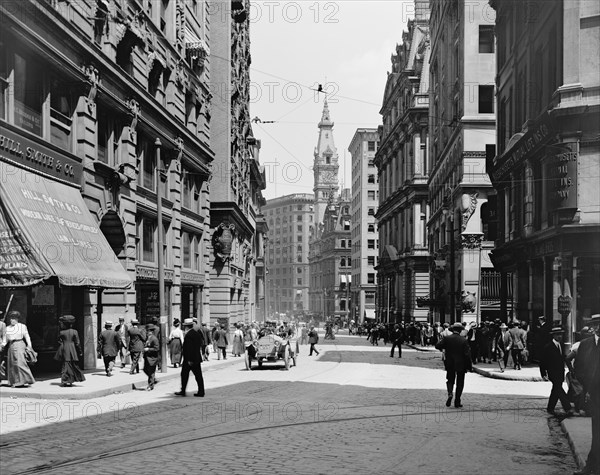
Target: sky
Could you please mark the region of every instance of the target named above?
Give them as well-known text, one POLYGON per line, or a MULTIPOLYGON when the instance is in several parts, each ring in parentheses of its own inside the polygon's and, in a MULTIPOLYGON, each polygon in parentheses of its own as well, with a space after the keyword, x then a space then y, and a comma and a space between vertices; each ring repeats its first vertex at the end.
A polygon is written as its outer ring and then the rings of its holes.
POLYGON ((384 89, 396 44, 401 43, 407 20, 414 17, 414 4, 413 0, 276 1, 253 1, 249 13, 252 62, 250 68, 250 116, 261 120, 252 124, 254 136, 261 141, 260 163, 265 166, 267 187, 262 194, 268 199, 295 193, 313 193, 313 154, 318 138, 318 124, 322 115, 324 95, 314 91, 320 83, 326 91, 331 118, 334 122, 333 135, 339 158, 339 186, 350 187, 351 158, 348 147, 357 128, 377 128, 381 123, 380 113, 384 89))

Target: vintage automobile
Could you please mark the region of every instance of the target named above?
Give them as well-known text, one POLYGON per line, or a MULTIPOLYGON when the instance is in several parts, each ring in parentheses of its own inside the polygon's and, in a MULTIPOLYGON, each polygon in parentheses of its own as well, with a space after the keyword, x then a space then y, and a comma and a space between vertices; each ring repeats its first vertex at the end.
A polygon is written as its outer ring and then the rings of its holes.
POLYGON ((272 362, 278 362, 283 361, 286 371, 290 366, 290 360, 295 367, 299 351, 299 343, 296 335, 286 337, 278 336, 272 328, 267 327, 260 331, 258 340, 253 343, 253 349, 250 348, 245 351, 245 362, 247 370, 251 370, 253 360, 257 361, 259 368, 265 361, 272 362))

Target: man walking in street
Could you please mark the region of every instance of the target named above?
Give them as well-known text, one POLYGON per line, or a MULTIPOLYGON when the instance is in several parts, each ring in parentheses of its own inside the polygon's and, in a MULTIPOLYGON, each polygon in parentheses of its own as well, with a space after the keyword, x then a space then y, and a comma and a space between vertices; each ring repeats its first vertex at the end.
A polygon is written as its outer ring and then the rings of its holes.
POLYGON ((547 378, 552 382, 552 387, 547 406, 547 412, 553 415, 556 404, 559 399, 567 415, 573 415, 573 411, 567 395, 563 389, 565 360, 563 354, 561 343, 563 331, 562 327, 556 327, 551 330, 552 340, 545 345, 541 354, 541 362, 546 372, 547 378))
POLYGON ((400 359, 402 356, 402 349, 401 344, 402 346, 403 333, 398 324, 395 324, 394 328, 391 334, 392 349, 391 350, 390 357, 394 357, 394 351, 397 346, 400 359))
POLYGON ((451 328, 452 334, 443 338, 435 347, 439 350, 444 350, 445 354, 445 364, 447 375, 447 395, 446 406, 450 407, 452 401, 454 384, 456 379, 456 393, 454 401, 455 408, 462 408, 461 398, 464 386, 465 374, 471 367, 470 351, 468 341, 459 334, 463 329, 463 325, 458 322, 453 324, 451 328))
POLYGON ((225 325, 221 324, 219 329, 215 332, 215 338, 217 342, 218 360, 220 360, 222 355, 224 360, 227 360, 226 353, 228 342, 227 333, 225 329, 225 325))
POLYGON ((578 381, 582 383, 585 396, 589 404, 591 414, 592 430, 592 437, 591 448, 587 458, 585 467, 580 471, 575 472, 575 475, 596 475, 600 474, 600 314, 596 314, 591 317, 591 326, 594 331, 594 336, 581 341, 575 359, 575 370, 578 381))
POLYGON ((318 357, 319 353, 316 348, 315 346, 318 342, 319 338, 318 333, 314 326, 312 326, 308 334, 309 341, 310 347, 309 356, 312 356, 313 350, 317 355, 318 357))
POLYGON ((144 353, 144 366, 143 370, 148 378, 148 384, 146 388, 147 391, 153 390, 156 382, 155 375, 158 363, 159 363, 160 347, 160 343, 155 334, 157 327, 153 324, 148 324, 146 328, 147 332, 147 337, 143 351, 144 353))
POLYGON ((508 326, 509 328, 508 332, 510 336, 511 354, 516 370, 521 370, 522 362, 522 353, 526 346, 526 332, 520 328, 519 322, 517 321, 515 322, 510 322, 508 326))
POLYGON ((121 342, 120 338, 116 331, 112 329, 113 321, 105 321, 105 329, 101 333, 98 340, 98 356, 103 358, 106 373, 108 377, 111 377, 117 354, 119 353, 121 342))
POLYGON ((183 325, 183 329, 185 333, 183 345, 183 363, 181 367, 181 390, 174 395, 186 397, 186 389, 189 378, 190 371, 194 373, 198 387, 198 392, 193 395, 197 397, 204 397, 205 393, 203 377, 201 368, 202 354, 202 347, 206 345, 201 331, 198 331, 193 328, 193 320, 189 318, 184 320, 183 325))
POLYGON ((203 322, 199 328, 204 340, 204 344, 202 348, 202 354, 205 361, 209 361, 209 356, 211 340, 211 333, 207 327, 207 324, 203 322))
POLYGON ((146 339, 144 334, 138 327, 139 321, 135 319, 131 321, 131 326, 128 331, 129 345, 129 349, 131 360, 131 365, 130 374, 139 373, 139 360, 142 353, 144 349, 144 344, 146 339))

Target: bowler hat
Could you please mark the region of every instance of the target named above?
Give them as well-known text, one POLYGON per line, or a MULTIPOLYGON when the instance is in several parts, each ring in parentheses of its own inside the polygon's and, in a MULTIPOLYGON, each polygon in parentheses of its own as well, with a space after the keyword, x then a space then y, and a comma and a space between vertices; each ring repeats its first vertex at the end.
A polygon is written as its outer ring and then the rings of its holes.
POLYGON ((146 330, 149 331, 154 331, 156 328, 157 327, 153 324, 151 323, 146 325, 146 330))
POLYGON ((456 331, 462 331, 464 328, 462 324, 463 323, 457 322, 451 326, 451 330, 456 331))

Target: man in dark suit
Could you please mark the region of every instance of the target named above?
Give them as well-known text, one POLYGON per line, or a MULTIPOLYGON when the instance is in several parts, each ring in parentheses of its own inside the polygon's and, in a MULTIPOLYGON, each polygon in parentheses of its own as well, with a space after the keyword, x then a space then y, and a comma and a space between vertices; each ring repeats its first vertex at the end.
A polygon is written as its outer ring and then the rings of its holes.
POLYGON ((138 328, 139 321, 135 319, 131 321, 131 326, 128 331, 129 343, 129 350, 131 358, 131 367, 130 374, 139 373, 139 362, 140 356, 144 349, 144 344, 146 339, 146 335, 138 328))
POLYGON ((456 379, 456 391, 454 407, 458 408, 462 408, 461 399, 464 386, 465 373, 471 368, 471 359, 469 345, 467 339, 459 335, 464 328, 462 324, 457 322, 451 326, 452 334, 444 337, 436 344, 436 348, 445 352, 445 364, 447 375, 447 387, 448 397, 445 405, 449 407, 452 401, 454 384, 456 379))
POLYGON ((594 336, 581 341, 575 360, 575 370, 578 381, 582 383, 584 392, 589 403, 591 413, 592 425, 592 442, 590 451, 588 455, 585 467, 580 471, 575 472, 575 475, 585 475, 600 474, 600 313, 592 316, 591 326, 594 330, 594 336))
POLYGON ((208 361, 209 357, 209 345, 212 343, 211 334, 207 327, 207 324, 203 322, 199 327, 194 329, 201 331, 204 341, 204 345, 202 351, 203 360, 208 361))
POLYGON ((538 317, 538 324, 535 331, 533 349, 532 359, 539 362, 540 374, 547 381, 547 372, 543 365, 541 358, 545 346, 552 340, 551 331, 552 327, 551 322, 547 322, 544 315, 538 317))
POLYGON ((202 354, 202 349, 205 344, 204 338, 202 332, 193 328, 194 322, 189 318, 184 320, 182 326, 185 333, 182 351, 183 355, 183 362, 181 368, 181 391, 174 393, 178 396, 186 396, 186 389, 190 371, 194 373, 198 387, 198 392, 193 395, 197 397, 204 397, 205 393, 203 377, 201 368, 202 354))
POLYGON ((147 332, 147 337, 143 351, 144 353, 144 366, 143 371, 148 377, 148 384, 146 388, 147 391, 153 390, 156 382, 155 377, 156 369, 160 359, 160 344, 159 340, 155 335, 157 327, 153 324, 148 324, 146 328, 147 332))
POLYGON ((553 415, 556 404, 559 399, 567 415, 572 415, 573 411, 567 395, 563 389, 565 360, 564 358, 561 344, 563 331, 562 327, 556 327, 551 330, 551 340, 544 347, 541 354, 540 367, 545 369, 547 378, 552 382, 552 387, 547 406, 547 412, 553 415))
POLYGON ((108 377, 112 376, 112 372, 115 362, 116 357, 119 352, 121 344, 121 340, 117 332, 111 328, 113 324, 111 321, 105 321, 105 329, 101 333, 98 340, 98 356, 103 358, 106 373, 108 377))

